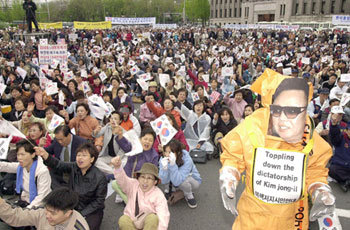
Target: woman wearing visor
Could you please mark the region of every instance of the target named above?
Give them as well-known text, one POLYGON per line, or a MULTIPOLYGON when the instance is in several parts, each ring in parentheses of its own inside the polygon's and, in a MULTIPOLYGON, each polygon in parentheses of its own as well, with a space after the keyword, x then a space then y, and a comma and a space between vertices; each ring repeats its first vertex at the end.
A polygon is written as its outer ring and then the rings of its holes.
POLYGON ((310 220, 313 221, 327 213, 333 213, 335 199, 327 182, 328 169, 326 165, 332 154, 330 146, 314 131, 312 121, 307 115, 306 107, 313 94, 312 86, 307 84, 306 80, 283 76, 271 70, 267 69, 255 82, 251 87, 253 91, 261 95, 264 107, 257 110, 234 129, 227 134, 221 141, 223 152, 221 156, 222 169, 220 171, 220 189, 225 208, 231 211, 234 215, 238 215, 231 229, 308 229, 308 195, 312 197, 313 206, 310 212, 310 220), (235 207, 235 195, 236 187, 244 170, 246 174, 246 187, 239 200, 237 211, 235 207))

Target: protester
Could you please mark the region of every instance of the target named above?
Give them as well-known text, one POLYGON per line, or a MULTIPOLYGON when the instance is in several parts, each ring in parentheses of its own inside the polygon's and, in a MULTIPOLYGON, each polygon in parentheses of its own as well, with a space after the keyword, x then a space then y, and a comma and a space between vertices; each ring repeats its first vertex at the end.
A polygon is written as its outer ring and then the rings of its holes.
POLYGON ((2 115, 6 120, 13 121, 18 121, 22 119, 23 113, 28 105, 28 100, 26 97, 22 96, 23 97, 18 97, 14 99, 14 105, 12 110, 11 108, 11 112, 7 113, 3 113, 3 115, 2 115))
POLYGON ((307 109, 308 113, 308 115, 314 119, 314 120, 317 119, 316 124, 320 121, 322 114, 323 110, 329 107, 329 102, 328 98, 329 94, 329 89, 327 88, 322 88, 320 91, 319 95, 318 97, 313 99, 309 104, 307 109))
MULTIPOLYGON (((96 139, 92 136, 93 129, 94 130, 97 128, 99 124, 96 118, 91 117, 90 114, 91 113, 90 109, 88 105, 84 103, 80 103, 82 104, 77 104, 77 116, 70 120, 69 125, 69 126, 72 130, 74 128, 77 135, 88 140, 92 140, 96 139)), ((99 151, 101 150, 101 146, 99 144, 99 151)))
POLYGON ((313 95, 312 87, 303 79, 293 78, 282 76, 268 68, 252 85, 251 89, 261 95, 264 108, 258 110, 248 117, 244 121, 221 140, 223 151, 221 158, 222 168, 220 172, 220 185, 222 197, 225 208, 229 210, 235 215, 239 214, 234 222, 233 229, 252 229, 263 225, 270 229, 308 228, 308 194, 310 194, 313 204, 316 209, 312 208, 309 217, 312 222, 324 214, 333 212, 335 198, 327 184, 328 169, 325 167, 332 154, 330 146, 312 129, 304 129, 310 126, 311 121, 307 116, 306 108, 313 95), (237 185, 244 170, 246 174, 246 188, 241 196, 236 211, 235 204, 235 194, 237 185), (292 181, 288 179, 277 179, 272 175, 281 174, 285 170, 296 179, 292 181), (270 160, 275 156, 280 157, 278 161, 283 165, 294 164, 293 170, 282 167, 270 160), (301 210, 306 217, 296 224, 294 218, 301 210), (281 186, 290 187, 297 183, 295 191, 286 192, 281 186), (268 165, 273 164, 277 171, 272 172, 268 165), (307 173, 303 170, 305 163, 307 173), (296 172, 298 167, 301 174, 296 172), (314 153, 309 155, 310 150, 314 153))
POLYGON ((250 115, 254 112, 254 106, 251 104, 247 104, 244 109, 244 114, 243 112, 242 118, 240 122, 243 122, 246 117, 250 115))
POLYGON ((219 148, 220 153, 221 151, 220 140, 230 131, 237 126, 237 122, 234 118, 231 110, 227 107, 223 107, 219 112, 219 113, 214 114, 214 117, 211 124, 212 134, 214 145, 219 148))
POLYGON ((90 143, 85 143, 78 148, 77 151, 76 162, 63 162, 52 156, 42 148, 35 148, 36 154, 42 157, 46 166, 65 173, 69 173, 68 187, 74 191, 79 195, 79 201, 76 208, 86 220, 89 225, 90 229, 99 230, 103 217, 103 212, 105 199, 107 192, 107 181, 103 173, 97 168, 94 165, 98 157, 98 152, 95 146, 90 143))
POLYGON ((348 165, 349 165, 348 149, 350 142, 350 129, 349 124, 342 121, 343 113, 344 115, 343 109, 339 106, 334 106, 332 109, 332 113, 330 118, 329 131, 329 136, 330 142, 334 148, 334 154, 330 162, 329 171, 329 176, 333 178, 337 181, 344 192, 347 192, 350 187, 349 169, 348 165))
MULTIPOLYGON (((129 177, 131 178, 135 178, 135 172, 141 169, 141 168, 144 163, 151 163, 157 166, 158 166, 158 162, 159 156, 157 152, 153 148, 153 146, 156 136, 154 132, 151 128, 144 128, 141 133, 140 140, 142 148, 142 152, 137 154, 133 156, 129 156, 126 163, 124 167, 125 174, 129 177)), ((121 189, 120 186, 117 181, 113 181, 112 185, 114 190, 116 191, 118 195, 120 195, 124 202, 127 203, 127 198, 125 194, 121 189)))
MULTIPOLYGON (((79 146, 87 142, 87 140, 71 133, 70 128, 66 125, 61 125, 56 128, 54 132, 55 138, 49 147, 45 147, 45 150, 52 156, 58 159, 63 162, 75 162, 76 160, 77 150, 79 146)), ((67 185, 69 177, 65 174, 58 170, 51 169, 50 172, 52 180, 52 185, 50 186, 54 189, 63 185, 67 185)))
MULTIPOLYGON (((35 118, 37 117, 33 116, 33 121, 35 122, 39 122, 43 124, 45 129, 49 134, 52 139, 54 136, 54 130, 50 130, 49 128, 51 124, 52 120, 52 117, 53 119, 54 115, 58 115, 58 111, 56 107, 51 105, 45 109, 45 118, 35 118)), ((28 110, 30 116, 33 111, 33 107, 29 106, 28 105, 27 111, 28 110)), ((62 121, 58 124, 60 125, 64 124, 64 121, 62 121)), ((59 125, 55 125, 56 127, 59 125)))
POLYGON ((114 98, 112 104, 115 109, 115 110, 119 111, 120 109, 121 104, 124 103, 128 104, 131 108, 131 111, 134 111, 134 106, 132 101, 130 97, 128 96, 127 91, 124 87, 119 87, 117 91, 117 97, 114 98))
POLYGON ((130 105, 126 103, 122 103, 120 108, 119 111, 122 115, 122 117, 120 125, 125 131, 134 130, 138 136, 141 134, 141 127, 138 119, 134 116, 130 105))
MULTIPOLYGON (((75 162, 76 148, 83 142, 83 138, 94 143, 104 157, 109 156, 102 136, 96 139, 93 135, 93 131, 99 128, 109 130, 109 118, 114 109, 122 113, 121 124, 125 137, 132 135, 140 137, 142 127, 168 111, 175 115, 177 126, 184 129, 185 141, 179 129, 174 138, 188 143, 191 149, 200 142, 203 151, 212 151, 213 147, 211 140, 216 133, 210 133, 204 138, 193 137, 189 132, 207 134, 215 117, 224 132, 230 130, 234 120, 242 126, 255 114, 244 116, 244 101, 248 104, 254 104, 255 111, 265 110, 261 104, 261 95, 251 93, 249 84, 255 84, 265 69, 271 68, 285 75, 301 78, 313 85, 314 106, 310 103, 307 112, 314 117, 315 124, 320 121, 316 129, 324 133, 323 137, 329 136, 326 124, 330 121, 331 108, 341 102, 345 113, 350 111, 347 95, 350 54, 349 34, 335 30, 286 30, 289 26, 279 30, 263 27, 242 29, 228 28, 234 25, 226 25, 227 28, 193 28, 159 29, 148 27, 115 28, 103 30, 73 30, 69 28, 44 30, 49 34, 48 47, 51 53, 50 45, 57 44, 60 59, 44 58, 38 48, 45 40, 33 40, 23 43, 15 34, 21 34, 20 29, 11 28, 0 32, 0 69, 1 97, 0 104, 4 119, 14 121, 14 125, 27 136, 30 124, 34 122, 33 117, 47 119, 40 120, 53 139, 54 130, 48 130, 51 125, 50 118, 54 113, 64 117, 64 123, 69 125, 47 149, 51 155, 63 161, 75 162), (177 107, 165 95, 177 97, 178 102, 190 111, 195 112, 192 105, 200 98, 205 102, 196 104, 196 108, 202 106, 206 108, 193 119, 181 116, 177 107), (236 119, 229 118, 228 128, 219 121, 221 117, 216 115, 223 106, 228 106, 236 119), (152 93, 158 113, 152 110, 145 99, 152 93), (101 104, 95 104, 87 97, 92 96, 102 97, 101 104), (237 100, 229 94, 244 99, 237 105, 233 106, 231 102, 237 100), (324 89, 330 89, 328 106, 324 89), (50 105, 57 107, 59 112, 52 110, 46 114, 50 105), (85 107, 80 107, 77 114, 77 104, 86 103, 85 107), (146 101, 140 112, 138 104, 146 101), (120 104, 116 106, 112 103, 119 100, 120 104), (32 116, 26 109, 30 111, 34 108, 32 116), (159 103, 164 107, 158 107, 155 102, 159 103), (30 99, 27 107, 26 97, 30 99), (90 115, 86 113, 92 107, 90 115), (70 39, 72 34, 77 39, 70 39), (82 110, 86 116, 81 117, 82 110), (67 58, 68 62, 61 61, 67 58), (105 74, 107 78, 102 80, 105 74)), ((278 127, 262 126, 276 135, 278 127)), ((53 185, 57 175, 54 169, 50 169, 53 185)), ((134 151, 137 138, 128 138, 134 151)), ((62 183, 70 177, 65 173, 60 175, 62 183)), ((265 115, 260 124, 265 124, 268 119, 265 115)), ((214 143, 220 148, 219 136, 214 143)), ((345 114, 343 121, 348 121, 350 117, 345 114)), ((159 158, 155 154, 154 159, 157 164, 159 158)), ((253 130, 259 130, 260 125, 256 125, 253 130)), ((160 140, 153 138, 152 143, 160 140)), ((129 165, 129 172, 133 165, 129 165)))
MULTIPOLYGON (((31 123, 28 128, 28 138, 33 140, 35 143, 37 145, 41 147, 48 147, 51 143, 52 140, 50 136, 46 131, 43 124, 38 122, 33 122, 35 123, 31 123)), ((11 142, 12 143, 16 143, 22 139, 22 137, 14 136, 13 135, 11 142)))
MULTIPOLYGON (((148 108, 147 103, 145 103, 140 106, 140 118, 141 126, 144 127, 145 125, 149 125, 151 121, 155 120, 158 117, 148 108)), ((157 102, 155 101, 155 97, 154 93, 148 93, 146 97, 147 97, 147 100, 151 101, 149 102, 154 102, 155 106, 157 107, 161 107, 161 105, 157 102)))
POLYGON ((57 229, 68 230, 72 229, 83 230, 89 230, 89 227, 86 221, 80 213, 74 210, 74 209, 78 203, 79 198, 77 194, 71 191, 67 188, 62 187, 53 191, 46 196, 43 200, 45 208, 35 209, 31 209, 13 208, 0 197, 0 218, 5 222, 13 227, 26 226, 34 226, 38 229, 42 229, 53 230, 57 229))
POLYGON ((213 145, 209 142, 210 136, 210 132, 211 128, 210 126, 211 120, 210 116, 205 113, 205 105, 204 101, 200 100, 195 101, 193 106, 193 110, 190 110, 185 106, 178 103, 176 97, 172 96, 171 98, 174 102, 181 112, 181 117, 186 120, 186 126, 184 132, 185 137, 189 146, 189 150, 200 149, 209 153, 209 154, 213 153, 213 145))
MULTIPOLYGON (((202 181, 201 177, 189 154, 185 149, 183 144, 177 140, 172 140, 168 143, 164 147, 163 157, 160 158, 159 163, 160 167, 159 176, 161 180, 162 184, 166 184, 170 183, 177 188, 183 192, 187 203, 190 208, 197 208, 197 202, 194 197, 193 190, 198 190, 199 187, 202 181)), ((170 197, 169 199, 170 203, 173 198, 175 197, 170 197)))
POLYGON ((230 98, 232 92, 227 93, 224 97, 223 99, 225 103, 231 110, 233 114, 233 115, 237 122, 241 122, 240 121, 242 118, 244 111, 245 107, 247 104, 247 103, 243 98, 243 92, 241 91, 235 91, 234 94, 234 98, 230 98))
POLYGON ((131 144, 123 135, 124 129, 120 126, 122 114, 115 111, 110 115, 110 120, 108 124, 102 128, 100 126, 95 130, 93 132, 93 136, 96 137, 103 136, 103 144, 102 149, 100 152, 99 157, 96 162, 96 167, 106 174, 113 174, 113 168, 109 165, 112 158, 116 156, 120 156, 125 165, 127 157, 126 158, 125 153, 130 152, 132 148, 131 144))
POLYGON ((148 163, 144 163, 141 169, 136 172, 136 179, 128 177, 122 167, 120 158, 118 157, 113 158, 111 162, 116 169, 114 174, 116 180, 121 187, 124 192, 125 190, 128 200, 128 202, 124 210, 124 215, 119 218, 118 225, 121 230, 152 229, 164 230, 168 229, 168 225, 170 217, 167 202, 162 191, 155 186, 159 183, 158 168, 154 164, 148 163))
POLYGON ((29 101, 30 102, 35 104, 35 107, 34 114, 36 117, 43 118, 45 117, 45 108, 47 107, 48 99, 46 93, 41 90, 39 80, 35 79, 30 82, 31 90, 32 90, 31 95, 29 101))
POLYGON ((49 171, 43 163, 41 158, 37 159, 39 158, 35 155, 34 144, 33 146, 34 140, 28 140, 23 139, 16 143, 16 147, 17 157, 18 162, 0 162, 0 172, 17 173, 16 184, 16 192, 20 195, 20 199, 16 203, 16 205, 23 208, 25 207, 30 209, 31 208, 40 207, 45 196, 51 192, 50 185, 51 187, 51 179, 49 171))
MULTIPOLYGON (((185 147, 186 151, 189 151, 189 147, 183 132, 177 124, 175 118, 171 113, 167 112, 164 114, 166 115, 171 126, 173 126, 177 131, 177 132, 172 139, 177 140, 182 143, 185 147)), ((157 136, 154 142, 153 148, 161 155, 163 151, 163 147, 160 142, 160 138, 161 137, 157 136)))
POLYGON ((178 125, 179 126, 181 126, 181 121, 179 112, 175 110, 175 107, 173 101, 168 97, 165 98, 162 102, 162 107, 156 107, 154 103, 149 96, 146 96, 145 98, 147 106, 148 107, 150 111, 156 115, 156 117, 160 117, 162 115, 166 112, 170 112, 175 118, 178 125))

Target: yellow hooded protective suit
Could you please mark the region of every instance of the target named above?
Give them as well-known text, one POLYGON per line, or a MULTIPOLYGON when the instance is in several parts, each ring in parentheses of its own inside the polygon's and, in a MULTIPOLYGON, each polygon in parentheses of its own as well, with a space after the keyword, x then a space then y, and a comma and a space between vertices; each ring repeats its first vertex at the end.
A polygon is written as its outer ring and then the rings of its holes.
MULTIPOLYGON (((241 174, 246 171, 246 186, 237 205, 238 215, 231 229, 240 230, 254 230, 258 229, 265 230, 287 230, 308 229, 308 189, 311 184, 318 182, 327 183, 328 170, 326 165, 332 154, 331 147, 312 129, 312 121, 308 116, 305 122, 305 131, 299 143, 288 143, 275 135, 268 134, 270 129, 270 106, 277 88, 285 78, 291 78, 268 69, 254 82, 250 89, 261 95, 263 108, 257 110, 223 138, 221 142, 223 152, 220 158, 223 167, 228 166, 235 167, 241 174), (288 162, 299 164, 291 167, 288 162), (257 153, 260 148, 264 154, 257 153), (264 188, 258 186, 264 183, 264 188), (297 198, 294 194, 300 194, 297 198), (297 185, 295 181, 301 182, 297 185), (263 178, 266 180, 257 180, 263 178)), ((308 103, 312 97, 312 85, 309 85, 308 103)))

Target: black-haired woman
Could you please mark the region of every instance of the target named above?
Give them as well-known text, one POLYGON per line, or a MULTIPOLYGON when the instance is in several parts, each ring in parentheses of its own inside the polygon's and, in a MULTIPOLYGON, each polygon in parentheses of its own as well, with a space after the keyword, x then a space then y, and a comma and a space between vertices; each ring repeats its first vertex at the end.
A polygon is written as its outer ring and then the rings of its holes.
POLYGON ((214 145, 219 148, 220 153, 221 149, 219 141, 230 131, 237 126, 237 122, 234 118, 231 109, 225 106, 218 112, 220 113, 215 113, 211 124, 212 130, 212 136, 214 141, 214 145))
POLYGON ((103 212, 105 199, 107 192, 107 180, 104 174, 94 165, 98 157, 98 152, 95 146, 88 142, 81 145, 77 150, 76 162, 64 162, 50 155, 42 148, 35 148, 36 154, 42 157, 45 165, 56 170, 60 171, 69 175, 68 187, 79 194, 79 202, 75 209, 83 215, 88 223, 91 230, 99 230, 103 217, 103 212))
POLYGON ((20 196, 20 200, 16 204, 21 207, 33 208, 41 206, 43 198, 51 192, 51 179, 49 171, 47 167, 43 163, 41 159, 36 156, 33 144, 36 141, 23 139, 16 143, 16 147, 17 157, 18 162, 0 162, 0 172, 17 173, 16 180, 16 191, 20 196))
POLYGON ((160 168, 159 174, 162 184, 167 184, 171 182, 173 186, 180 190, 184 193, 185 198, 190 208, 197 208, 197 203, 193 194, 193 190, 197 190, 202 181, 200 175, 189 154, 185 149, 185 146, 179 141, 174 139, 164 146, 164 153, 159 162, 160 168))

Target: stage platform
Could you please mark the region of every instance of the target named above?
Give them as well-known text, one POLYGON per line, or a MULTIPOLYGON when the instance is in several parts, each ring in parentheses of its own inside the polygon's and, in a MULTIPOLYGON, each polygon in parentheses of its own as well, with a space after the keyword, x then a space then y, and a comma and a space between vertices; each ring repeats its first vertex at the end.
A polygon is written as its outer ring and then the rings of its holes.
POLYGON ((22 41, 26 42, 30 40, 33 36, 36 40, 43 38, 51 39, 50 38, 50 33, 44 32, 36 32, 28 33, 24 32, 26 33, 18 33, 14 34, 14 39, 17 41, 21 40, 22 41))

